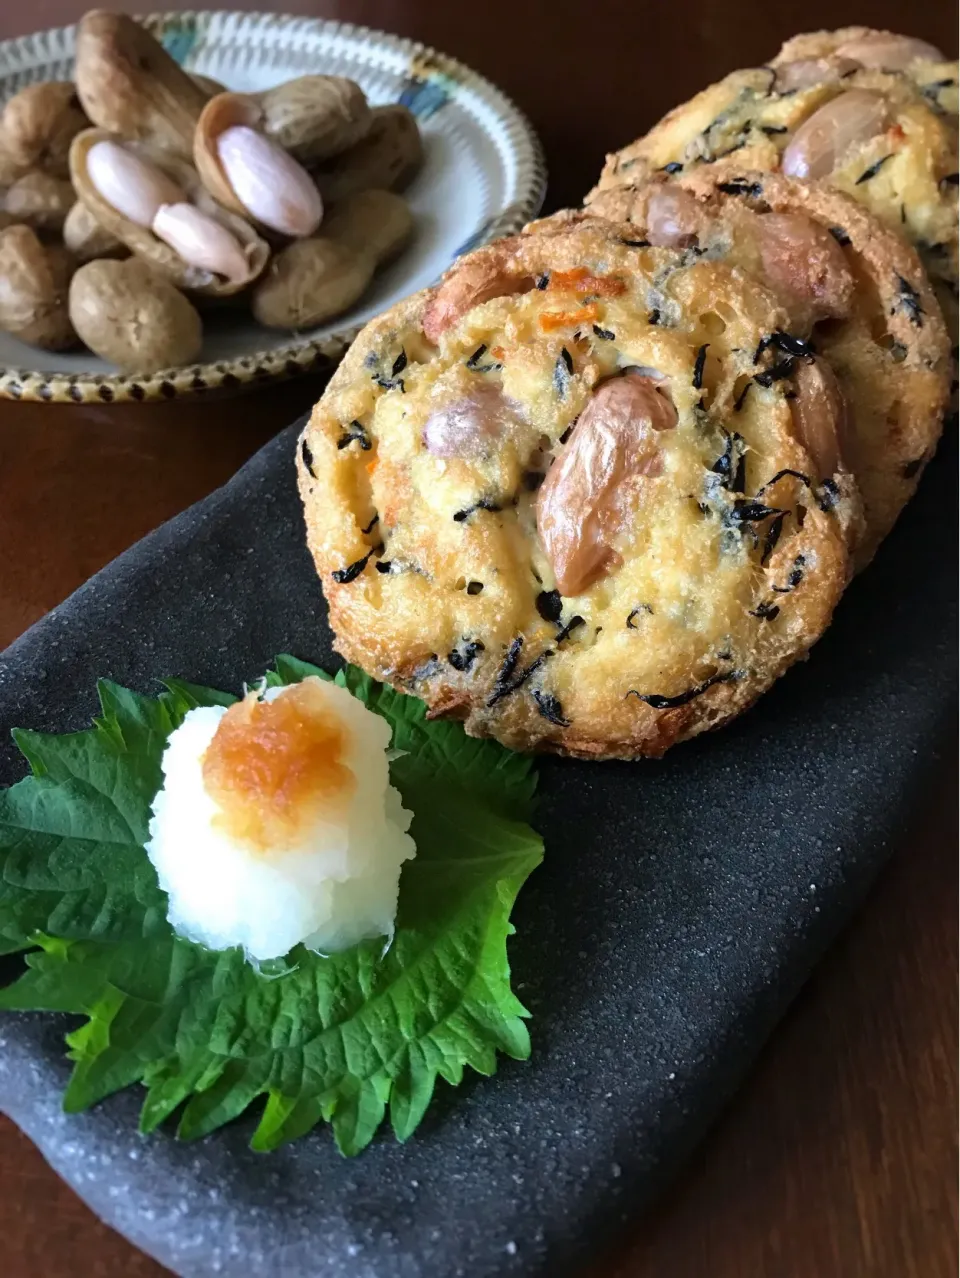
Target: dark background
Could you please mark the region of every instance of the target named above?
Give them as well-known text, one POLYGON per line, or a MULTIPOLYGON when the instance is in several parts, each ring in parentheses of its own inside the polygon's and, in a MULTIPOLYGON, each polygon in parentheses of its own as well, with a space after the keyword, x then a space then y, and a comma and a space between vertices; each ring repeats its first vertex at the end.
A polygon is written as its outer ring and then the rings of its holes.
MULTIPOLYGON (((745 1091, 653 1218, 637 1222, 629 1246, 597 1260, 590 1278, 950 1278, 956 1273, 956 769, 931 757, 929 798, 863 914, 808 986, 767 1051, 745 1091)), ((769 6, 744 0, 629 5, 617 0, 461 3, 450 0, 362 0, 356 3, 284 6, 291 11, 375 26, 424 41, 463 60, 498 83, 527 114, 544 142, 551 179, 547 208, 577 202, 599 173, 604 153, 629 141, 671 107, 735 67, 762 62, 795 30, 860 23, 900 29, 956 52, 956 8, 953 4, 839 3, 769 6)), ((214 402, 105 409, 0 403, 0 644, 7 642, 124 547, 222 481, 255 449, 317 398, 321 382, 311 379, 214 402)), ((98 1223, 10 1125, 0 1120, 0 1270, 8 1278, 155 1278, 160 1269, 98 1223)), ((58 0, 0 6, 0 37, 74 21, 84 6, 58 0)))

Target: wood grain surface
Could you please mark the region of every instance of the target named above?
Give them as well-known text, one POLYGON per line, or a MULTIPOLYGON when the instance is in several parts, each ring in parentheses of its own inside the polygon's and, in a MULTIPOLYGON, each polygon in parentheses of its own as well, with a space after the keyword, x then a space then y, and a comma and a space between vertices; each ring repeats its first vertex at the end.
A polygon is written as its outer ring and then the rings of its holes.
MULTIPOLYGON (((929 793, 907 836, 865 909, 798 999, 746 1087, 665 1201, 594 1264, 587 1278, 952 1278, 956 1272, 957 1090, 957 880, 956 759, 931 752, 929 793)), ((427 0, 359 0, 355 3, 291 4, 292 10, 373 25, 421 39, 463 59, 499 83, 527 113, 545 143, 551 174, 549 207, 576 202, 598 173, 604 152, 629 140, 671 106, 733 67, 763 61, 793 30, 859 22, 908 30, 951 51, 956 39, 956 7, 941 0, 909 8, 892 0, 767 7, 756 0, 690 0, 688 4, 497 0, 478 6, 427 0)), ((322 383, 314 377, 236 397, 160 405, 90 408, 0 403, 0 648, 133 541, 225 480, 247 456, 313 402, 322 383)), ((153 1278, 166 1272, 96 1220, 10 1122, 0 1119, 0 1273, 5 1278, 153 1278)), ((0 37, 75 20, 83 8, 66 0, 36 0, 30 5, 0 5, 0 37)))

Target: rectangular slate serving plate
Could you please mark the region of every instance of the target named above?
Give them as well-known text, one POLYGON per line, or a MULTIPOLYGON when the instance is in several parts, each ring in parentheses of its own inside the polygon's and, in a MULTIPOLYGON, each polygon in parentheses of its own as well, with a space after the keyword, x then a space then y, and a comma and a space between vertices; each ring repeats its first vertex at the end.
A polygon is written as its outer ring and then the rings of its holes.
MULTIPOLYGON (((877 562, 850 590, 827 637, 753 711, 719 734, 679 747, 659 763, 624 765, 542 760, 539 817, 548 855, 520 896, 509 953, 520 996, 532 1011, 533 1059, 526 1064, 503 1061, 494 1079, 472 1079, 455 1094, 445 1084, 419 1133, 403 1148, 384 1136, 355 1161, 342 1160, 325 1130, 267 1157, 246 1149, 252 1124, 244 1121, 195 1145, 136 1135, 138 1096, 125 1093, 76 1118, 60 1113, 65 1017, 23 1016, 0 1019, 0 1104, 35 1140, 51 1163, 107 1221, 183 1277, 294 1278, 321 1273, 342 1278, 492 1278, 572 1273, 666 1182, 718 1114, 818 958, 860 902, 898 837, 955 705, 955 465, 941 456, 877 562)), ((95 711, 95 681, 102 675, 149 692, 163 674, 230 689, 255 676, 281 650, 331 665, 332 651, 321 591, 305 548, 292 459, 296 426, 266 447, 223 489, 148 537, 99 574, 0 657, 0 724, 61 731, 85 726, 95 711)), ((16 781, 25 768, 3 731, 0 783, 16 781)))

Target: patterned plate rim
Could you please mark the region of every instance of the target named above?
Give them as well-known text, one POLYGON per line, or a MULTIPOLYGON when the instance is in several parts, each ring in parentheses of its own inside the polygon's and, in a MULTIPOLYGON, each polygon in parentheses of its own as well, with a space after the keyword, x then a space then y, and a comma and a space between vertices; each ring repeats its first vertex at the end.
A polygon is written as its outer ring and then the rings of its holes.
MULTIPOLYGON (((284 379, 337 362, 363 326, 356 324, 334 333, 237 357, 161 370, 147 376, 39 371, 0 365, 0 399, 58 403, 144 402, 284 379)), ((223 21, 295 23, 324 35, 375 40, 383 48, 430 64, 497 110, 516 159, 519 198, 483 229, 474 246, 514 233, 538 213, 545 195, 547 175, 542 146, 526 116, 505 92, 466 64, 423 43, 361 25, 321 18, 256 11, 186 10, 132 15, 151 30, 175 21, 186 24, 215 15, 223 21)), ((0 42, 0 59, 13 55, 15 62, 23 49, 35 57, 35 43, 39 38, 55 44, 76 31, 76 23, 0 42)))

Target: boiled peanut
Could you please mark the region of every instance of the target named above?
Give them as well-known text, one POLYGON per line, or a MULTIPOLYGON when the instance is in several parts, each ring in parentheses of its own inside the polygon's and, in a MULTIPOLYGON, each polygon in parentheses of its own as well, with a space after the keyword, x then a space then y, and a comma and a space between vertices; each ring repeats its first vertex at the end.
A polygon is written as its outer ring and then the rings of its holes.
POLYGON ((837 55, 848 58, 865 67, 892 70, 904 69, 915 61, 921 59, 939 62, 944 60, 944 54, 933 45, 920 39, 885 32, 875 31, 845 41, 836 48, 837 55))
POLYGON ((852 147, 865 143, 885 129, 888 118, 888 108, 883 96, 870 91, 856 89, 846 91, 819 108, 799 127, 783 153, 781 170, 788 176, 810 180, 826 177, 833 171, 852 147))
POLYGON ((581 414, 569 440, 547 474, 537 500, 537 528, 559 591, 563 596, 577 596, 613 567, 617 559, 612 542, 630 523, 644 478, 661 474, 662 462, 655 434, 676 427, 678 413, 655 379, 631 372, 601 383, 581 414))
POLYGON ((162 204, 178 204, 184 200, 183 190, 157 166, 150 164, 118 142, 95 142, 87 153, 87 174, 100 195, 117 211, 139 226, 151 226, 162 204))
POLYGON ((110 139, 94 143, 86 153, 86 171, 93 185, 104 200, 125 217, 143 227, 150 227, 161 205, 181 203, 185 198, 183 191, 169 176, 156 166, 148 163, 127 147, 110 139))
POLYGON ((363 91, 354 81, 337 76, 305 75, 286 82, 255 96, 262 113, 261 127, 270 138, 302 164, 314 164, 339 154, 360 141, 370 128, 372 115, 363 91))
POLYGON ((124 261, 97 260, 80 267, 71 281, 69 298, 70 314, 79 336, 94 353, 130 372, 154 372, 159 369, 192 362, 199 356, 202 340, 202 329, 199 314, 183 294, 135 257, 124 261))
POLYGON ((846 74, 858 69, 860 64, 852 58, 801 58, 775 67, 775 90, 779 93, 786 93, 811 87, 819 84, 836 82, 846 74))
POLYGON ((356 302, 367 288, 373 276, 375 264, 371 256, 357 253, 337 241, 323 237, 296 240, 274 256, 252 293, 252 310, 256 319, 267 327, 285 329, 309 328, 320 324, 347 309, 356 302))
POLYGON ((703 229, 704 218, 701 209, 695 197, 681 188, 673 185, 666 185, 651 192, 647 208, 646 235, 652 245, 663 247, 685 247, 694 242, 703 229))
POLYGON ((507 429, 517 418, 517 410, 497 385, 481 381, 469 395, 458 398, 433 411, 428 417, 423 429, 422 437, 425 448, 434 456, 446 459, 458 458, 472 460, 479 460, 497 451, 507 429))
POLYGON ((88 123, 73 83, 56 81, 29 85, 8 100, 0 117, 0 125, 8 152, 15 162, 31 168, 37 168, 57 178, 66 178, 68 174, 68 154, 71 141, 88 123))
POLYGON ((797 438, 810 455, 817 468, 817 477, 822 480, 829 477, 844 468, 844 450, 848 443, 849 424, 846 402, 837 379, 829 365, 820 358, 798 361, 793 376, 796 397, 791 400, 791 410, 797 438))
POLYGON ((237 240, 227 228, 192 204, 185 202, 161 205, 150 227, 155 235, 174 250, 186 263, 235 283, 245 280, 250 272, 249 259, 237 240))
POLYGON ((76 337, 68 315, 67 299, 70 276, 75 264, 69 253, 63 247, 43 245, 33 230, 24 225, 14 225, 0 232, 0 328, 25 342, 50 350, 63 350, 75 344, 76 337))
POLYGON ((224 130, 215 140, 220 163, 236 197, 250 216, 263 225, 284 235, 302 237, 312 234, 318 228, 323 212, 321 196, 306 170, 264 134, 248 126, 235 125, 224 130))
POLYGON ((424 333, 431 342, 438 342, 443 333, 471 309, 495 298, 520 294, 535 288, 535 281, 532 276, 514 274, 509 271, 506 258, 495 245, 485 253, 468 258, 454 265, 437 288, 425 309, 422 324, 424 333))
POLYGON ((10 186, 30 170, 31 166, 25 165, 15 158, 4 132, 0 127, 0 190, 10 186))
POLYGON ((198 287, 222 297, 256 277, 266 261, 269 249, 247 224, 219 207, 202 187, 196 174, 186 164, 161 155, 142 144, 121 144, 93 129, 78 135, 71 149, 71 170, 80 196, 101 224, 148 263, 182 287, 198 287))
POLYGON ((843 318, 848 314, 855 289, 855 281, 841 248, 828 230, 817 222, 801 214, 769 213, 757 216, 755 226, 763 270, 767 280, 777 290, 808 308, 812 319, 843 318))
POLYGON ((407 203, 403 198, 388 191, 370 189, 357 193, 338 204, 326 215, 323 225, 323 236, 334 239, 359 253, 369 254, 379 266, 395 257, 407 243, 413 230, 413 218, 407 203))
POLYGON ((55 234, 61 231, 66 217, 76 198, 71 182, 51 176, 38 169, 30 171, 11 185, 2 200, 2 209, 18 221, 40 232, 55 234))
POLYGON ((311 171, 324 200, 329 203, 340 201, 361 190, 374 189, 402 190, 411 180, 423 163, 423 143, 415 116, 401 104, 372 108, 368 131, 361 141, 337 156, 320 164, 311 171))
POLYGON ((89 119, 97 126, 126 138, 148 141, 183 159, 191 159, 194 128, 209 95, 181 68, 144 26, 123 14, 94 9, 82 18, 77 29, 75 78, 78 95, 89 119))
POLYGON ((390 192, 370 190, 356 193, 337 206, 324 221, 322 235, 297 241, 276 254, 253 296, 253 314, 268 327, 291 328, 312 327, 351 307, 366 289, 377 267, 398 253, 410 237, 414 221, 404 200, 390 192))

